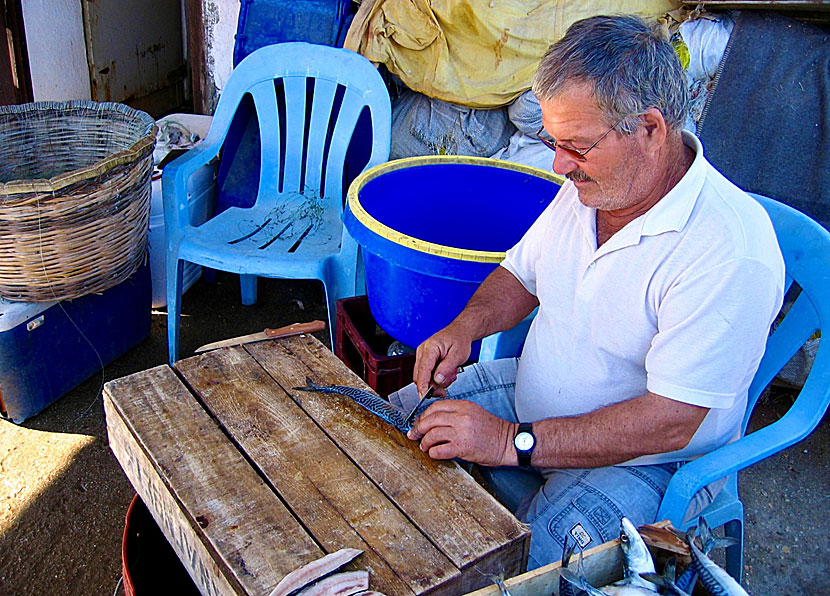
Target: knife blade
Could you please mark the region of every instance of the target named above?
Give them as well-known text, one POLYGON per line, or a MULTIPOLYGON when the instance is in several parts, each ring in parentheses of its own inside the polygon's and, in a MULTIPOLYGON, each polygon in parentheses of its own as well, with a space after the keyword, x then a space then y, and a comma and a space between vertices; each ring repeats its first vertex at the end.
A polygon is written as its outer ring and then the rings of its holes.
POLYGON ((407 424, 415 413, 425 400, 429 398, 433 395, 435 388, 434 386, 430 386, 423 396, 420 399, 413 409, 409 413, 406 418, 404 424, 407 424))
POLYGON ((238 345, 270 339, 274 339, 308 333, 322 331, 326 326, 325 322, 320 320, 304 323, 298 323, 274 329, 267 328, 261 332, 250 334, 206 344, 196 349, 194 352, 199 353, 219 348, 238 345))

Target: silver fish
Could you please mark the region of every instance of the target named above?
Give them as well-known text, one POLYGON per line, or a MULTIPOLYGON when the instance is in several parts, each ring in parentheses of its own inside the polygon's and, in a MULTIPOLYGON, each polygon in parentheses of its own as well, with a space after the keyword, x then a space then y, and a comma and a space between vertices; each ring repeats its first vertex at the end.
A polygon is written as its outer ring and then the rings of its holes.
POLYGON ((592 586, 587 580, 582 572, 581 557, 578 566, 578 575, 565 568, 560 569, 560 584, 563 579, 584 591, 590 596, 629 596, 654 594, 658 593, 654 584, 641 577, 639 573, 652 574, 656 573, 654 563, 646 545, 633 523, 628 518, 622 517, 620 527, 620 541, 624 556, 623 560, 624 578, 618 581, 599 589, 592 586))
POLYGON ((694 539, 690 537, 686 540, 691 550, 692 564, 698 573, 700 581, 712 596, 749 596, 736 580, 729 575, 726 571, 716 564, 695 545, 694 539))
POLYGON ((639 586, 625 585, 618 585, 612 584, 599 589, 592 586, 583 575, 578 575, 563 567, 560 571, 560 578, 564 578, 568 582, 582 590, 589 596, 642 596, 655 595, 654 591, 643 588, 639 586))
POLYGON ((497 585, 500 591, 501 596, 513 596, 507 589, 503 581, 503 577, 499 576, 491 575, 490 577, 493 582, 497 585))
POLYGON ((667 561, 665 565, 664 571, 662 576, 652 573, 646 573, 640 574, 643 578, 665 589, 664 594, 670 594, 674 596, 691 596, 688 592, 680 588, 675 580, 676 576, 676 559, 672 556, 667 561))
POLYGON ((406 421, 406 415, 381 397, 358 388, 339 385, 318 385, 311 379, 306 377, 307 386, 294 388, 295 390, 308 391, 314 391, 322 393, 336 393, 349 397, 361 406, 404 433, 410 430, 415 419, 426 410, 429 404, 424 404, 416 411, 412 421, 406 421))
MULTIPOLYGON (((570 559, 578 543, 569 544, 569 534, 565 532, 565 537, 563 547, 563 554, 561 560, 561 569, 568 569, 570 559)), ((559 580, 559 596, 575 596, 572 585, 572 584, 560 575, 559 580)), ((581 566, 582 560, 582 552, 580 549, 579 563, 581 566)))
POLYGON ((640 587, 653 592, 657 592, 655 585, 641 577, 640 573, 655 573, 656 569, 652 558, 647 546, 637 530, 636 526, 627 517, 621 517, 620 536, 621 545, 624 555, 624 579, 614 585, 622 584, 640 587))
MULTIPOLYGON (((737 539, 729 537, 716 538, 711 531, 705 519, 701 516, 699 519, 699 526, 701 545, 701 552, 706 555, 715 548, 725 548, 740 543, 737 539)), ((697 571, 695 565, 689 565, 681 576, 676 580, 676 588, 683 591, 688 592, 692 591, 697 581, 697 571)), ((693 540, 697 529, 693 527, 687 535, 687 539, 693 540)))

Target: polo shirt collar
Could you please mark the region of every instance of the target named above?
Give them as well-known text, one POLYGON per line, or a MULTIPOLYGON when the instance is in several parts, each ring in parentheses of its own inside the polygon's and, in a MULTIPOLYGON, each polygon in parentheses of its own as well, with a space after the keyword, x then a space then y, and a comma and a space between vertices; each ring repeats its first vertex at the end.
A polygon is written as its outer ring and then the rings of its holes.
POLYGON ((642 218, 640 236, 656 235, 665 232, 682 230, 688 221, 701 191, 706 177, 706 162, 704 157, 702 144, 696 136, 685 130, 682 133, 684 143, 694 151, 695 156, 691 165, 679 182, 656 204, 642 218))
MULTIPOLYGON (((637 244, 641 237, 660 234, 665 232, 682 230, 690 217, 706 178, 706 161, 704 157, 702 144, 696 136, 684 130, 682 136, 685 145, 689 147, 696 153, 691 165, 679 182, 656 204, 645 214, 629 223, 601 247, 602 252, 637 244)), ((587 207, 580 202, 574 188, 575 201, 572 206, 586 237, 596 249, 596 209, 587 207)))

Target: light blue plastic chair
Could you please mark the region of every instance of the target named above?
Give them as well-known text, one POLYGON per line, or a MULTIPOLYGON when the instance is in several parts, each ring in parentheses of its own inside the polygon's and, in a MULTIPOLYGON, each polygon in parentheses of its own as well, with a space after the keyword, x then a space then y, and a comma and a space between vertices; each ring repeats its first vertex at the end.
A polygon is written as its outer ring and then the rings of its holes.
MULTIPOLYGON (((737 472, 798 442, 812 432, 822 419, 830 402, 830 343, 821 341, 814 362, 804 385, 790 409, 780 420, 746 435, 747 426, 759 396, 800 347, 818 331, 830 328, 830 233, 806 215, 782 203, 757 195, 751 195, 762 204, 771 217, 785 261, 788 287, 794 281, 802 291, 769 338, 764 355, 749 390, 748 404, 740 439, 686 464, 673 476, 656 517, 660 520, 669 519, 675 528, 685 531, 698 523, 697 518, 685 520, 685 514, 693 496, 703 487, 722 478, 727 477, 726 485, 702 514, 711 528, 723 526, 726 535, 738 539, 739 543, 726 550, 726 569, 736 580, 741 581, 743 565, 743 506, 739 498, 737 472)), ((485 338, 482 343, 481 360, 518 355, 530 323, 529 317, 509 331, 485 338)))
POLYGON ((185 261, 240 275, 243 305, 256 302, 256 277, 315 279, 323 281, 328 308, 330 337, 333 337, 336 299, 355 295, 364 286, 358 274, 358 247, 342 225, 346 159, 350 141, 361 114, 367 113, 371 119, 372 149, 364 169, 388 161, 390 145, 391 109, 387 89, 377 69, 361 55, 344 49, 298 42, 265 46, 246 57, 232 73, 221 94, 209 133, 202 143, 165 167, 162 181, 168 254, 167 269, 168 344, 170 362, 177 360, 183 265, 185 261), (247 95, 253 100, 258 120, 261 151, 259 186, 255 203, 251 208, 231 207, 196 227, 189 222, 187 182, 195 172, 218 157, 236 110, 247 95))

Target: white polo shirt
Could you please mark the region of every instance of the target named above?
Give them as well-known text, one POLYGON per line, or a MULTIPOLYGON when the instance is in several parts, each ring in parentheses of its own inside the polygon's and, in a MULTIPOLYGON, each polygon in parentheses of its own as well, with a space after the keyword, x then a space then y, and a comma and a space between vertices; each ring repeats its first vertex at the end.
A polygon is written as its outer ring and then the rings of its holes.
POLYGON ((540 302, 540 309, 531 326, 520 361, 516 387, 516 412, 522 421, 577 415, 651 392, 678 401, 712 408, 687 447, 680 451, 638 458, 627 463, 646 464, 692 459, 736 438, 746 406, 747 391, 762 356, 769 328, 782 303, 784 266, 772 224, 763 208, 714 169, 705 159, 698 138, 684 131, 684 141, 697 155, 681 181, 647 213, 632 221, 597 249, 596 210, 581 204, 575 186, 568 181, 518 244, 510 250, 502 263, 540 302))

